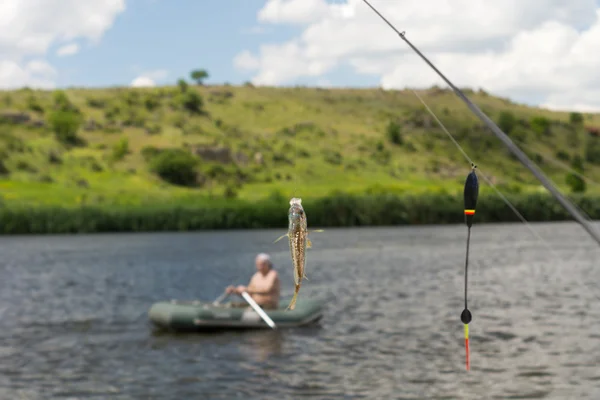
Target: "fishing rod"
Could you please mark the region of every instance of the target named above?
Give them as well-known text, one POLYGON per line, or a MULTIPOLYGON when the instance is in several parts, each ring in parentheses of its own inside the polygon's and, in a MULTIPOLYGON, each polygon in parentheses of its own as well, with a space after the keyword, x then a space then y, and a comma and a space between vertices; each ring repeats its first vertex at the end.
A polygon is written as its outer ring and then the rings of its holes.
POLYGON ((512 141, 493 121, 474 104, 470 101, 464 93, 459 89, 434 66, 406 37, 405 32, 401 32, 392 24, 374 7, 366 0, 362 1, 367 5, 392 29, 447 83, 453 90, 458 97, 465 102, 468 107, 506 146, 517 158, 524 166, 530 170, 533 174, 543 185, 572 216, 600 246, 600 235, 592 227, 584 216, 578 211, 577 207, 564 196, 561 193, 550 181, 544 174, 512 141))

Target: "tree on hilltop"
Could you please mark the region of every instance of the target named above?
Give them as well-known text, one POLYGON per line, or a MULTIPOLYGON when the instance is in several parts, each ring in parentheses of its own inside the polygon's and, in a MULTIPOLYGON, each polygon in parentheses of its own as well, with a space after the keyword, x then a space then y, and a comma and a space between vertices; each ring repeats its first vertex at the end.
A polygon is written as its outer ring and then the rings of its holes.
POLYGON ((209 77, 209 75, 207 71, 203 69, 199 69, 197 70, 193 70, 190 74, 191 78, 199 85, 203 85, 203 81, 209 77))

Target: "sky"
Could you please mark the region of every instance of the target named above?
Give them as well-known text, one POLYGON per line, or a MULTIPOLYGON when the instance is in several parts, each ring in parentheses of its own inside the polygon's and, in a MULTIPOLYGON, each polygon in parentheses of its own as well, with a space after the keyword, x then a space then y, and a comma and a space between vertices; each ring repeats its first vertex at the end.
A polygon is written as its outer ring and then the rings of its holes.
MULTIPOLYGON (((252 82, 256 85, 280 86, 301 85, 329 87, 382 87, 386 89, 419 88, 446 84, 361 0, 50 0, 1 0, 0 5, 0 89, 25 87, 40 88, 168 85, 188 76, 191 70, 201 68, 209 72, 208 84, 252 82)), ((457 86, 484 90, 522 103, 560 110, 600 112, 600 0, 505 0, 500 2, 464 0, 369 0, 457 86)))

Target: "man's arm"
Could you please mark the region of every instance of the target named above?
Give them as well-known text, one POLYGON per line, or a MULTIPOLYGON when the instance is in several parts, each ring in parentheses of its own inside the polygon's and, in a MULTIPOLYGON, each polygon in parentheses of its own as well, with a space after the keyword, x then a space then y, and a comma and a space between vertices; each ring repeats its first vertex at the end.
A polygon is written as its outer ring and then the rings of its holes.
POLYGON ((249 286, 246 286, 240 285, 235 288, 234 291, 236 294, 241 295, 241 293, 245 291, 246 292, 250 294, 251 293, 251 289, 254 285, 255 287, 255 279, 256 275, 257 274, 253 275, 248 285, 249 286))

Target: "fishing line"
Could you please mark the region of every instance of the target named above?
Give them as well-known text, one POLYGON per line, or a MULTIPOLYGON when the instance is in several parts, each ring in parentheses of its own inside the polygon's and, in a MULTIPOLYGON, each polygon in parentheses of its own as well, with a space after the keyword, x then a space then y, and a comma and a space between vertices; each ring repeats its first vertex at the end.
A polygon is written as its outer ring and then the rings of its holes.
MULTIPOLYGON (((560 259, 567 260, 566 256, 560 256, 558 253, 547 240, 543 238, 523 216, 513 204, 508 199, 479 168, 477 168, 479 177, 480 175, 484 180, 495 192, 501 199, 513 212, 526 227, 538 240, 555 258, 560 259)), ((474 165, 472 160, 442 122, 416 91, 412 90, 412 91, 436 121, 440 127, 463 155, 467 161, 474 165)), ((600 296, 590 289, 588 285, 584 284, 581 277, 577 276, 578 283, 597 299, 600 300, 600 296)))
MULTIPOLYGON (((549 156, 545 155, 543 160, 549 161, 564 170, 569 172, 590 184, 594 186, 600 186, 600 184, 594 181, 565 164, 560 161, 549 156)), ((593 219, 589 215, 589 214, 573 201, 573 199, 566 195, 573 203, 574 207, 576 207, 582 215, 584 215, 588 222, 589 223, 593 223, 593 219)), ((548 178, 556 187, 557 185, 551 178, 548 178)), ((529 147, 521 145, 525 150, 529 147)))
POLYGON ((544 174, 512 141, 493 121, 465 96, 463 92, 459 89, 428 60, 406 37, 405 32, 400 32, 380 13, 366 0, 362 1, 377 14, 389 27, 398 34, 400 38, 404 41, 453 89, 455 93, 479 119, 481 119, 487 126, 509 149, 521 162, 524 166, 528 168, 533 174, 586 231, 600 246, 600 235, 592 227, 585 218, 569 200, 559 192, 544 174))
POLYGON ((294 133, 295 159, 294 188, 293 196, 291 197, 296 197, 297 193, 298 175, 299 166, 298 165, 298 158, 299 160, 298 153, 298 129, 294 128, 294 133))
MULTIPOLYGON (((414 95, 415 95, 430 114, 462 154, 471 164, 475 164, 472 160, 452 135, 433 111, 422 98, 415 89, 410 89, 414 95)), ((527 223, 523 216, 517 210, 485 175, 481 174, 484 179, 496 192, 522 222, 527 223)), ((592 222, 592 220, 588 214, 578 206, 575 204, 573 205, 587 218, 588 222, 592 222)), ((588 179, 567 166, 563 165, 564 168, 566 168, 583 179, 588 179)), ((594 184, 596 182, 590 181, 594 184)))
POLYGON ((545 159, 564 169, 564 170, 569 172, 580 178, 588 183, 593 185, 596 186, 600 186, 600 183, 597 182, 582 174, 566 164, 558 160, 551 157, 546 156, 545 159))

